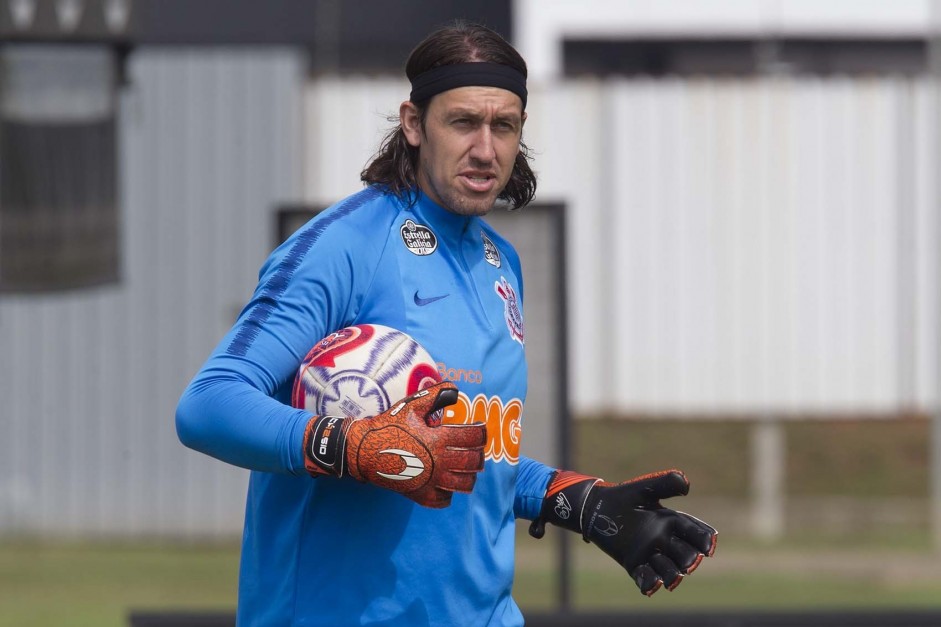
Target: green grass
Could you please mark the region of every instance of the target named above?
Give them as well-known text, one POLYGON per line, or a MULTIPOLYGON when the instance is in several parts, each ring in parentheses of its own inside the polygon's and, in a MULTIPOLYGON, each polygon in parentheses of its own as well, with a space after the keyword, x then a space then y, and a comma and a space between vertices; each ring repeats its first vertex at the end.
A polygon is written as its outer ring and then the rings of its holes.
MULTIPOLYGON (((789 421, 783 424, 786 443, 786 489, 790 496, 840 495, 861 498, 898 497, 925 497, 928 493, 930 422, 923 418, 899 418, 885 420, 865 419, 789 421)), ((750 482, 750 443, 752 423, 745 421, 725 421, 710 419, 656 421, 597 419, 576 422, 574 456, 580 471, 599 475, 612 480, 621 480, 657 469, 675 467, 683 469, 690 477, 696 495, 747 498, 750 482)))
MULTIPOLYGON (((649 599, 641 596, 622 569, 603 553, 573 537, 571 543, 574 567, 572 592, 574 608, 585 610, 675 611, 705 609, 866 609, 913 608, 941 610, 941 572, 925 534, 912 533, 899 538, 873 537, 848 540, 816 535, 789 536, 782 542, 769 545, 742 538, 722 538, 715 557, 704 560, 700 568, 672 593, 662 590, 649 599)), ((521 528, 518 534, 518 570, 514 596, 523 607, 542 610, 554 608, 556 595, 555 544, 548 533, 541 546, 524 536, 521 528)))
MULTIPOLYGON (((573 536, 571 544, 576 569, 573 579, 573 600, 575 610, 688 611, 707 609, 878 609, 901 608, 941 609, 941 569, 931 567, 926 536, 910 537, 901 549, 893 543, 858 544, 835 549, 822 538, 790 538, 787 544, 769 546, 739 541, 721 543, 716 557, 705 561, 699 570, 672 593, 663 590, 649 600, 638 593, 624 572, 606 556, 573 536), (894 577, 908 566, 915 577, 894 577), (859 560, 858 566, 840 564, 848 559, 859 560)), ((238 552, 237 546, 204 547, 171 545, 136 546, 132 545, 58 544, 41 546, 0 543, 0 625, 24 627, 66 626, 125 627, 130 610, 232 610, 235 604, 238 552)), ((541 542, 524 537, 521 525, 514 595, 524 610, 550 610, 556 607, 555 529, 541 542)))
MULTIPOLYGON (((720 543, 719 551, 673 593, 662 591, 650 599, 641 596, 623 571, 605 555, 573 536, 571 542, 574 563, 573 598, 575 610, 678 611, 709 609, 875 609, 904 608, 941 609, 941 568, 934 566, 926 535, 913 535, 899 542, 871 539, 837 547, 825 537, 788 538, 786 544, 766 545, 738 539, 720 543), (908 569, 911 576, 896 577, 908 569)), ((125 627, 130 610, 233 610, 236 596, 238 549, 236 545, 209 547, 188 546, 67 543, 46 545, 0 543, 0 625, 24 627, 70 626, 125 627)), ((550 610, 556 607, 555 529, 540 542, 527 537, 520 524, 514 596, 525 610, 550 610)))
POLYGON ((810 610, 815 609, 940 609, 937 581, 908 587, 890 586, 871 581, 835 580, 812 576, 783 576, 772 573, 743 573, 739 575, 708 576, 704 574, 692 578, 672 593, 662 590, 648 600, 614 578, 598 572, 579 577, 575 595, 577 608, 597 610, 673 611, 712 609, 810 610))
POLYGON ((653 423, 646 421, 597 419, 576 422, 574 464, 580 472, 601 476, 610 481, 620 481, 656 470, 675 467, 683 469, 693 480, 696 494, 745 498, 749 484, 749 461, 747 457, 750 432, 747 423, 708 421, 669 421, 653 423))
MULTIPOLYGON (((750 609, 924 608, 941 609, 941 564, 930 545, 923 508, 914 508, 915 517, 888 525, 871 523, 853 528, 793 527, 783 542, 766 545, 748 538, 746 524, 734 525, 733 505, 747 512, 750 426, 743 422, 646 422, 600 420, 579 422, 576 435, 576 468, 617 480, 671 465, 685 469, 693 483, 693 494, 684 501, 692 512, 721 519, 719 552, 673 593, 662 591, 650 599, 640 596, 626 575, 610 558, 573 536, 570 542, 574 562, 573 599, 576 610, 682 611, 709 608, 750 609)), ((125 627, 130 610, 234 610, 237 586, 238 544, 36 542, 0 541, 0 626, 32 627, 63 626, 125 627)), ((928 421, 911 419, 898 421, 808 422, 787 424, 787 493, 792 500, 812 503, 847 498, 877 514, 885 501, 902 497, 923 505, 927 496, 928 421)), ((556 607, 556 529, 540 542, 527 537, 522 523, 518 530, 517 575, 513 594, 524 609, 544 610, 556 607)))
POLYGON ((171 545, 141 545, 66 543, 46 544, 6 542, 0 545, 0 626, 47 627, 51 625, 87 626, 91 627, 126 626, 128 609, 175 608, 226 609, 234 606, 237 582, 238 550, 235 546, 211 547, 171 545))

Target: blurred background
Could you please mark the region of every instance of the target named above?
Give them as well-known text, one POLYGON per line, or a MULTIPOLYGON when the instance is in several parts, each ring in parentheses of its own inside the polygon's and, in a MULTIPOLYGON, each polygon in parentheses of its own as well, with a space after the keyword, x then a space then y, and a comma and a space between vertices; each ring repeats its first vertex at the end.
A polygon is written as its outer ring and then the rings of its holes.
POLYGON ((912 612, 941 625, 941 245, 941 98, 941 3, 930 0, 577 0, 398 1, 355 0, 0 0, 0 625, 127 625, 132 612, 205 611, 229 615, 234 607, 247 473, 183 448, 172 423, 179 394, 248 300, 266 253, 314 212, 360 189, 359 175, 409 90, 402 67, 412 47, 431 30, 456 17, 479 21, 506 35, 530 64, 530 96, 524 136, 541 182, 535 204, 519 213, 495 212, 492 221, 518 245, 525 265, 527 345, 531 368, 523 453, 615 481, 664 467, 682 467, 692 479, 691 496, 670 505, 698 515, 720 528, 719 552, 676 592, 643 599, 617 565, 594 548, 552 531, 539 543, 519 529, 516 599, 533 616, 569 612, 659 613, 841 611, 883 612, 884 625, 910 624, 912 612))

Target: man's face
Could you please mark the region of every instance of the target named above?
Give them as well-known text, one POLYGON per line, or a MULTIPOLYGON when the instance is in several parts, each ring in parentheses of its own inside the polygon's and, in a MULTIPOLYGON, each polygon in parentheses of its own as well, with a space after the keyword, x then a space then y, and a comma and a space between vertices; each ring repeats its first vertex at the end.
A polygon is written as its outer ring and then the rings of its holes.
POLYGON ((427 109, 424 129, 421 128, 418 111, 411 102, 404 102, 399 109, 402 127, 408 142, 419 149, 418 182, 424 193, 440 205, 459 215, 482 215, 489 212, 509 180, 520 147, 521 131, 525 119, 520 98, 511 92, 500 88, 471 86, 457 88, 440 93, 431 99, 427 109))

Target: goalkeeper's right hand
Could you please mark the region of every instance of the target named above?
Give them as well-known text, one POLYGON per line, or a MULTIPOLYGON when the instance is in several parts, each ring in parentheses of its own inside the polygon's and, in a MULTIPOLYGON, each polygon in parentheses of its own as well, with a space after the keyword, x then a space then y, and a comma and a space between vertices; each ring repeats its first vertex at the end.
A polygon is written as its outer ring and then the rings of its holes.
POLYGON ((468 493, 472 491, 477 475, 484 467, 485 424, 453 425, 441 424, 443 408, 457 402, 458 390, 451 382, 440 382, 399 401, 390 409, 376 416, 364 419, 330 416, 314 416, 307 425, 304 440, 305 467, 312 476, 328 474, 341 477, 347 474, 362 482, 368 482, 399 493, 424 506, 435 508, 448 507, 454 492, 468 493))

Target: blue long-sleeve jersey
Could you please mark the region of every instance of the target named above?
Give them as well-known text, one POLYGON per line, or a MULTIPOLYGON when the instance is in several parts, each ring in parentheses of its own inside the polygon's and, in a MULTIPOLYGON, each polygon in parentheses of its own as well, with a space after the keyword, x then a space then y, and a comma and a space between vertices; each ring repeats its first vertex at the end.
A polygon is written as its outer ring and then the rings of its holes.
POLYGON ((177 410, 177 431, 184 444, 222 460, 251 469, 241 559, 238 606, 238 625, 520 625, 524 620, 511 596, 514 564, 514 519, 537 517, 552 469, 519 454, 526 383, 521 265, 513 247, 480 218, 454 215, 420 193, 413 205, 372 186, 321 213, 274 251, 262 268, 255 293, 235 324, 184 392, 177 410), (360 323, 376 323, 403 330, 420 342, 438 362, 439 373, 461 389, 454 419, 487 422, 486 464, 471 495, 456 494, 449 508, 437 510, 421 507, 401 495, 347 478, 309 477, 304 468, 302 438, 310 413, 290 407, 290 388, 300 363, 315 342, 338 328, 360 323))

